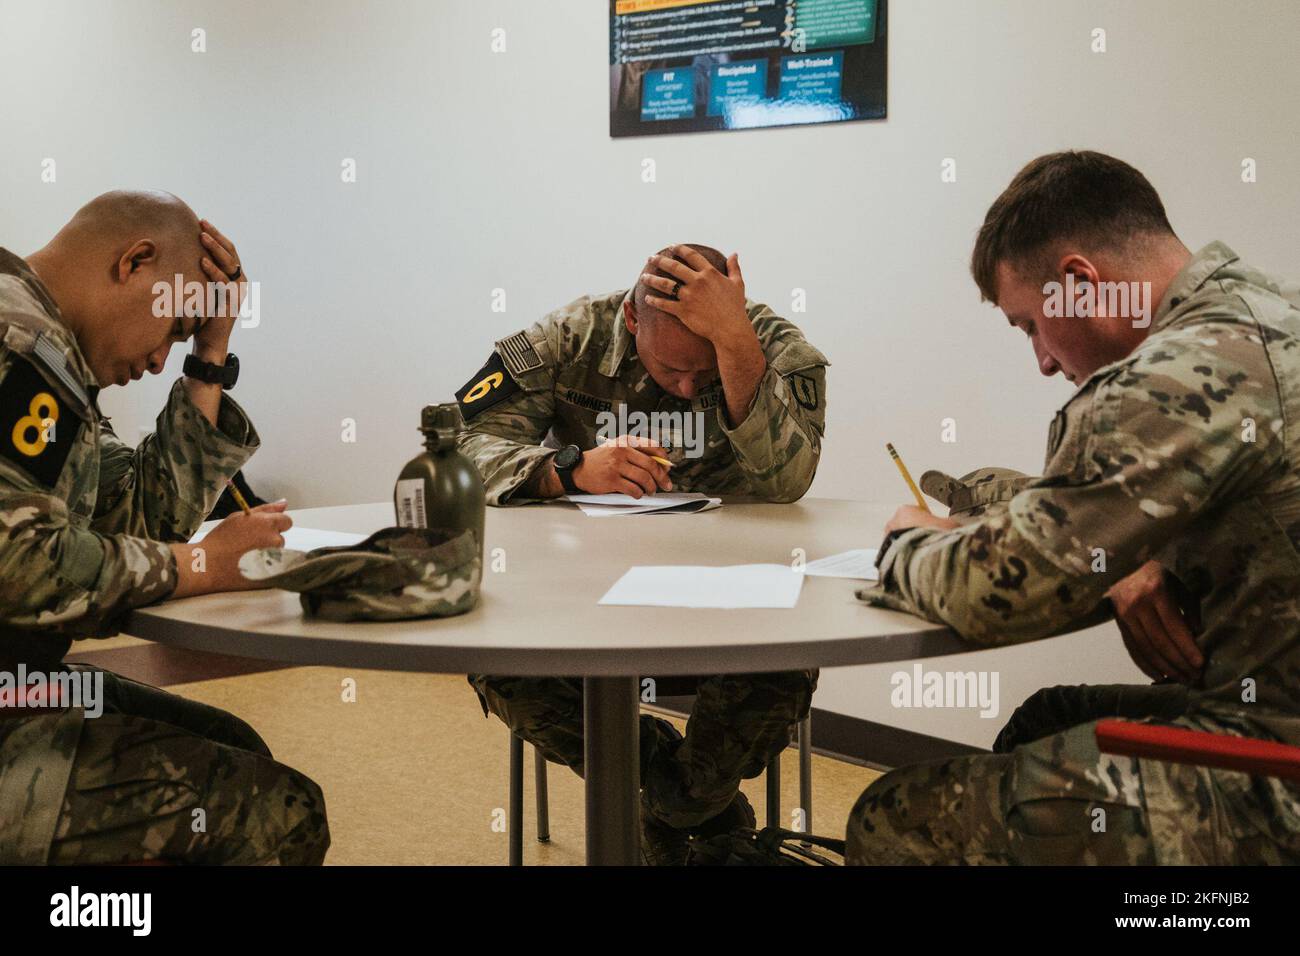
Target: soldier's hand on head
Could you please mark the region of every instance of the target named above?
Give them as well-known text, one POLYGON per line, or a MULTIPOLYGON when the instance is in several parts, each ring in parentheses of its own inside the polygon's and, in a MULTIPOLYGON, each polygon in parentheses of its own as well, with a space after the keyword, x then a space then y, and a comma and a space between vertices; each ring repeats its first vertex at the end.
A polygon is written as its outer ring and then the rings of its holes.
POLYGON ((906 505, 898 508, 885 526, 885 534, 920 527, 932 528, 944 530, 960 527, 960 523, 950 518, 936 516, 914 505, 906 505))
POLYGON ((654 495, 658 490, 669 491, 673 488, 667 468, 654 460, 653 455, 667 460, 668 452, 648 439, 635 436, 620 436, 584 453, 581 463, 573 471, 573 482, 585 492, 593 494, 623 493, 638 499, 644 495, 654 495))
POLYGON ((201 221, 202 231, 199 239, 208 254, 200 262, 208 281, 226 287, 233 283, 237 288, 237 296, 218 299, 217 314, 209 316, 195 337, 196 355, 205 351, 219 355, 224 360, 230 333, 238 316, 249 287, 249 279, 234 244, 209 221, 205 219, 201 221))
POLYGON ((1150 561, 1112 587, 1108 593, 1125 646, 1134 662, 1143 672, 1156 681, 1170 679, 1189 684, 1200 676, 1204 659, 1183 613, 1166 584, 1164 568, 1156 561, 1150 561))
POLYGON ((736 254, 728 258, 726 275, 720 272, 696 250, 684 245, 672 247, 677 259, 670 256, 652 256, 648 265, 666 271, 671 278, 644 273, 641 278, 648 288, 662 294, 651 294, 645 299, 648 305, 677 317, 689 330, 710 341, 718 348, 726 348, 737 338, 752 339, 755 335, 746 311, 744 282, 736 254), (676 288, 676 300, 663 297, 673 294, 676 288))

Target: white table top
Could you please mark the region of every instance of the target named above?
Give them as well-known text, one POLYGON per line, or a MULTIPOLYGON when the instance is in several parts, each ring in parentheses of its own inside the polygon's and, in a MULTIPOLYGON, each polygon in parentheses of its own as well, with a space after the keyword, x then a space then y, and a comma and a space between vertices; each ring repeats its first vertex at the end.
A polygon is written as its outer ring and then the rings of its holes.
MULTIPOLYGON (((275 590, 204 595, 135 610, 122 630, 136 636, 192 649, 296 663, 450 673, 617 676, 743 673, 896 661, 971 650, 950 631, 904 614, 865 605, 853 596, 863 582, 809 576, 795 608, 730 610, 597 606, 603 593, 632 565, 791 563, 793 548, 803 548, 808 560, 880 542, 885 512, 860 502, 806 498, 792 505, 729 502, 719 510, 695 515, 589 518, 567 502, 487 510, 484 585, 478 607, 464 616, 396 622, 336 623, 304 619, 297 594, 275 590), (492 571, 493 553, 503 548, 505 571, 492 571)), ((391 503, 299 510, 291 513, 298 526, 367 534, 394 523, 391 503)))

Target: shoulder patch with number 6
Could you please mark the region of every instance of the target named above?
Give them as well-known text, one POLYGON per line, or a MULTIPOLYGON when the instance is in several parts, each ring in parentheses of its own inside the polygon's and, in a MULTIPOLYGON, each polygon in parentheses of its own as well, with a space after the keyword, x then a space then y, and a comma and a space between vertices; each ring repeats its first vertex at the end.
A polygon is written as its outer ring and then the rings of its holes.
POLYGON ((455 393, 464 420, 468 422, 478 415, 521 390, 499 353, 494 350, 485 366, 463 387, 455 393))
POLYGON ((82 422, 74 410, 62 403, 54 389, 30 362, 15 356, 0 386, 0 455, 48 488, 55 485, 78 434, 82 422))

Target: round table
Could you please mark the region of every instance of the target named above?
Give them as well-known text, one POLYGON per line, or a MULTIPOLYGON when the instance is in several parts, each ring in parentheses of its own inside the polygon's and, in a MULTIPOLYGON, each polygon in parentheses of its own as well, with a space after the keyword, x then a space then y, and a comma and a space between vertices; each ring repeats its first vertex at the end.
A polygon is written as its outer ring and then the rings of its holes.
MULTIPOLYGON (((863 582, 808 576, 794 609, 707 609, 599 606, 597 601, 628 568, 637 565, 791 564, 801 551, 807 560, 879 543, 887 511, 857 501, 806 499, 787 505, 727 501, 721 509, 696 514, 593 518, 566 502, 487 510, 482 598, 474 610, 459 617, 398 622, 336 623, 304 619, 297 594, 280 591, 233 592, 181 599, 133 611, 122 630, 140 637, 190 649, 301 664, 447 673, 582 676, 584 683, 587 861, 592 864, 635 864, 639 857, 639 774, 637 745, 640 677, 781 671, 905 660, 970 651, 952 631, 901 613, 865 605, 853 596, 863 582)), ((393 507, 387 503, 300 510, 291 513, 299 527, 367 534, 394 523, 393 507)))

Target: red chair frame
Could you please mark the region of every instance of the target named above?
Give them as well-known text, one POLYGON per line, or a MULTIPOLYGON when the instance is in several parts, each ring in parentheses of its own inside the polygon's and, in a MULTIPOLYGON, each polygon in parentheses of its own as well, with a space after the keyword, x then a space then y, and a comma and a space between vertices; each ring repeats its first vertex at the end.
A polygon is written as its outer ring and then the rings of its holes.
POLYGON ((1275 777, 1300 782, 1300 747, 1266 740, 1174 727, 1117 720, 1102 720, 1096 725, 1096 738, 1099 750, 1104 753, 1147 758, 1243 772, 1251 775, 1275 777))

